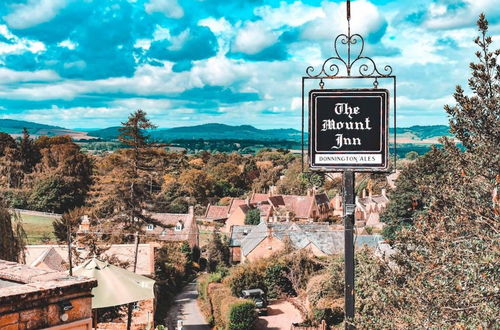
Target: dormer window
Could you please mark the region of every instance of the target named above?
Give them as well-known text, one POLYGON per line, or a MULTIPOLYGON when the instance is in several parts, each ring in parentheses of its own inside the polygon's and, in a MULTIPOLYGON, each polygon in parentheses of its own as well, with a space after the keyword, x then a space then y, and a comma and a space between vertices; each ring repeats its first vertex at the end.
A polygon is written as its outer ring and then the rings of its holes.
POLYGON ((154 225, 152 224, 148 224, 147 226, 147 230, 150 231, 152 231, 154 229, 154 225))
POLYGON ((175 227, 175 231, 182 231, 183 229, 183 223, 179 221, 176 225, 175 227))
POLYGON ((162 236, 166 236, 167 232, 167 231, 165 228, 161 233, 160 235, 162 236))

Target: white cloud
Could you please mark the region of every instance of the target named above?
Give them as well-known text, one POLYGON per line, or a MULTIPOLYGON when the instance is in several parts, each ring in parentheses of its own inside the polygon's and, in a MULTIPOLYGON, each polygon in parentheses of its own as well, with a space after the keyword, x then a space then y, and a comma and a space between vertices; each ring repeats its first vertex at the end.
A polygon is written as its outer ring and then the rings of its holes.
POLYGON ((160 40, 170 40, 171 36, 170 31, 168 28, 163 27, 159 25, 157 25, 153 34, 153 40, 157 41, 160 40))
POLYGON ((73 50, 76 48, 77 44, 68 39, 67 39, 57 44, 61 47, 64 47, 68 49, 73 50))
POLYGON ((291 4, 283 2, 280 3, 280 7, 274 8, 268 5, 256 8, 254 11, 255 15, 262 17, 263 21, 265 21, 267 26, 271 28, 278 28, 286 25, 294 27, 300 26, 307 22, 320 18, 325 18, 325 13, 321 8, 302 4, 299 0, 291 4))
POLYGON ((15 4, 10 7, 14 10, 8 15, 3 17, 9 26, 16 29, 23 29, 47 22, 54 18, 58 13, 62 9, 67 5, 67 0, 28 0, 27 4, 15 4))
POLYGON ((500 18, 500 7, 497 0, 464 0, 465 4, 463 7, 452 10, 448 10, 446 6, 446 2, 440 1, 443 3, 431 4, 428 9, 428 17, 424 24, 425 27, 432 29, 449 29, 462 28, 465 26, 474 24, 480 13, 485 13, 488 19, 500 18))
MULTIPOLYGON (((302 38, 308 40, 330 40, 340 33, 346 33, 347 29, 346 12, 346 5, 344 1, 340 4, 328 2, 322 2, 322 9, 324 13, 322 18, 316 19, 305 24, 302 30, 302 38)), ((370 33, 379 30, 385 23, 385 19, 379 11, 377 7, 368 1, 364 0, 361 0, 351 3, 351 33, 358 33, 366 37, 370 33)))
POLYGON ((293 97, 291 102, 290 109, 293 110, 301 110, 302 106, 302 99, 298 97, 293 97))
POLYGON ((17 71, 6 68, 0 68, 0 84, 6 84, 16 82, 42 81, 53 81, 61 79, 55 72, 50 70, 30 71, 17 71))
POLYGON ((59 99, 68 100, 73 99, 84 92, 86 88, 84 85, 72 82, 63 82, 65 83, 41 85, 23 86, 16 88, 6 88, 0 89, 0 98, 9 99, 32 100, 42 100, 59 99))
POLYGON ((247 54, 256 54, 275 43, 278 38, 277 34, 268 28, 263 21, 259 21, 255 22, 247 22, 238 32, 234 44, 233 51, 237 52, 241 52, 247 54))
POLYGON ((216 19, 212 17, 208 17, 199 21, 197 25, 202 26, 208 27, 214 34, 228 33, 230 32, 232 27, 230 23, 223 17, 218 19, 216 19))
POLYGON ((248 79, 252 74, 249 66, 227 58, 222 56, 217 56, 204 61, 197 62, 190 72, 190 77, 191 85, 198 87, 203 87, 204 85, 221 86, 228 86, 242 80, 248 79))
POLYGON ((436 110, 443 109, 444 105, 449 104, 454 104, 454 98, 450 95, 439 98, 433 98, 429 99, 421 98, 411 98, 404 96, 398 96, 397 99, 398 108, 402 109, 409 108, 420 109, 418 110, 425 113, 436 112, 436 110))
POLYGON ((145 110, 149 114, 158 114, 165 113, 165 111, 172 108, 172 100, 161 99, 137 98, 133 97, 135 98, 119 99, 114 101, 109 105, 112 107, 124 108, 129 109, 133 111, 137 109, 141 109, 145 110))
POLYGON ((45 44, 39 41, 34 41, 23 38, 19 38, 10 31, 6 25, 0 25, 0 34, 11 41, 11 43, 6 43, 0 42, 0 55, 21 53, 25 51, 29 51, 33 53, 41 52, 46 50, 45 44))
POLYGON ((170 18, 180 18, 184 16, 184 12, 182 7, 178 4, 177 0, 150 0, 145 6, 146 12, 150 13, 157 12, 161 12, 166 16, 170 18))

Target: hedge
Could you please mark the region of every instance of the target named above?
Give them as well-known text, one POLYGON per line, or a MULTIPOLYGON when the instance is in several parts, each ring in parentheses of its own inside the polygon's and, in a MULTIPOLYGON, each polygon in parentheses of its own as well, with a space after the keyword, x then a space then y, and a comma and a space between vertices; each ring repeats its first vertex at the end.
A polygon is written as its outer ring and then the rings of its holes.
POLYGON ((209 278, 204 278, 199 287, 200 291, 200 297, 202 301, 202 309, 205 314, 210 313, 206 315, 211 324, 217 329, 222 330, 253 330, 257 319, 257 315, 255 311, 255 305, 253 301, 237 298, 231 295, 231 290, 226 286, 220 283, 209 283, 209 278))
POLYGON ((257 316, 254 302, 246 301, 241 301, 232 305, 229 314, 229 321, 228 330, 245 330, 254 329, 257 316))

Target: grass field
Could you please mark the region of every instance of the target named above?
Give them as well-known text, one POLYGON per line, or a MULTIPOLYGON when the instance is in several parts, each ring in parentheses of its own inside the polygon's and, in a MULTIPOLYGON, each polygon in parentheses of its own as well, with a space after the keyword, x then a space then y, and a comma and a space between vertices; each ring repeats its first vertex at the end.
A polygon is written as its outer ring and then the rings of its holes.
POLYGON ((42 216, 38 216, 26 214, 21 213, 21 217, 23 221, 23 226, 26 233, 28 237, 27 243, 31 245, 36 244, 40 244, 55 243, 55 237, 53 231, 52 222, 56 219, 52 217, 42 216))

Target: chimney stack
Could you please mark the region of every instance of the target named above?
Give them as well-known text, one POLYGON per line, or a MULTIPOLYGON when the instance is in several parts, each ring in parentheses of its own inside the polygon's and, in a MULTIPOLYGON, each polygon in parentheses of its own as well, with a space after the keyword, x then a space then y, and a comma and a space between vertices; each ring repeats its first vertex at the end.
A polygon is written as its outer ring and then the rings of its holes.
POLYGON ((267 238, 271 239, 273 236, 273 229, 271 224, 269 222, 267 225, 267 238))
POLYGON ((188 213, 189 215, 193 216, 194 214, 194 206, 189 206, 188 213))
POLYGON ((387 198, 386 194, 386 190, 384 187, 381 191, 382 195, 383 196, 387 198))
POLYGON ((362 198, 366 198, 366 189, 363 189, 362 192, 362 198))
POLYGON ((87 215, 85 215, 81 217, 82 220, 79 226, 78 232, 86 232, 90 231, 90 222, 87 215))

